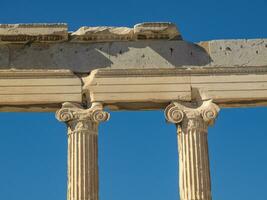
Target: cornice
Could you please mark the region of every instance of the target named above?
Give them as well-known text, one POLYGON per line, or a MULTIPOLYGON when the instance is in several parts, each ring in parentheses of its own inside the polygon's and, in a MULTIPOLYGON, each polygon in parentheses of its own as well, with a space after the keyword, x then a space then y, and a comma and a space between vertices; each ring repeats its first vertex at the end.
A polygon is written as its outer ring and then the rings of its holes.
POLYGON ((30 70, 10 69, 9 69, 4 69, 0 70, 0 78, 37 78, 35 77, 42 78, 69 78, 78 77, 70 70, 61 69, 57 70, 38 69, 30 70))
POLYGON ((151 69, 100 69, 96 70, 95 77, 99 78, 106 77, 104 78, 125 77, 146 77, 179 76, 188 76, 193 75, 197 76, 208 75, 233 75, 260 74, 267 74, 267 66, 263 66, 257 67, 259 66, 241 67, 204 67, 194 66, 190 67, 186 66, 188 67, 175 68, 171 68, 157 69, 159 68, 151 69))
POLYGON ((68 31, 68 25, 63 23, 55 24, 0 24, 0 43, 29 43, 38 42, 42 43, 47 42, 61 42, 66 41, 82 43, 93 42, 123 41, 148 40, 181 40, 182 37, 178 29, 175 24, 168 22, 152 22, 148 23, 142 23, 136 24, 133 28, 123 27, 100 26, 94 27, 84 26, 73 32, 68 31))

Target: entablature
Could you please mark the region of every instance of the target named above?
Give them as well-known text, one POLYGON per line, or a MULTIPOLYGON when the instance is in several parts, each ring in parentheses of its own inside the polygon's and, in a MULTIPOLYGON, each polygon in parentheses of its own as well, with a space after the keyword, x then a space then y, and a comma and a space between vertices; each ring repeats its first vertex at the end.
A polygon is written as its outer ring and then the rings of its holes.
POLYGON ((174 24, 166 22, 136 24, 133 28, 123 27, 82 27, 73 32, 68 31, 67 24, 0 24, 0 111, 55 111, 63 102, 86 103, 99 102, 114 110, 126 109, 133 110, 141 110, 162 109, 172 101, 205 101, 211 99, 222 107, 258 106, 267 104, 267 39, 233 40, 215 40, 197 43, 188 42, 183 39, 178 29, 174 24))

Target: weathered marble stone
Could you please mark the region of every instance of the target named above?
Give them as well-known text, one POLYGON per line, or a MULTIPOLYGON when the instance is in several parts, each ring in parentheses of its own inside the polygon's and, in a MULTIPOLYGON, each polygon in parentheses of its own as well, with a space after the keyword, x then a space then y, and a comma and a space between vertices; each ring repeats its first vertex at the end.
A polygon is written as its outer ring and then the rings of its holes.
POLYGON ((109 51, 107 55, 111 62, 111 67, 114 68, 164 68, 170 68, 188 66, 194 65, 201 66, 207 65, 210 61, 209 56, 204 49, 192 43, 181 40, 179 41, 166 41, 158 40, 154 41, 148 40, 141 40, 143 41, 129 42, 119 42, 113 43, 109 45, 109 51))
POLYGON ((10 43, 11 42, 15 43, 36 42, 55 42, 64 41, 68 40, 68 36, 67 25, 65 24, 0 24, 0 42, 6 42, 10 43))
POLYGON ((239 66, 267 66, 267 39, 247 39, 249 40, 241 39, 235 40, 215 40, 204 42, 200 42, 199 45, 206 49, 210 57, 212 62, 209 64, 212 66, 222 66, 226 67, 239 66))
POLYGON ((134 27, 134 34, 137 39, 171 39, 169 40, 178 39, 182 39, 180 32, 179 33, 178 29, 175 24, 167 22, 166 23, 162 22, 157 22, 159 23, 144 23, 136 24, 134 27))
POLYGON ((1 57, 5 57, 5 64, 2 65, 0 60, 0 69, 16 68, 19 69, 68 69, 78 73, 88 73, 94 69, 107 67, 116 68, 170 68, 195 65, 196 66, 202 66, 207 65, 210 61, 209 57, 204 48, 200 47, 196 44, 184 41, 164 41, 160 40, 154 41, 127 41, 88 43, 76 43, 72 42, 52 43, 35 43, 24 45, 26 44, 0 44, 0 58, 1 57), (3 51, 3 56, 1 55, 2 49, 3 51))
POLYGON ((10 54, 8 46, 4 45, 0 45, 0 66, 1 66, 0 68, 8 68, 9 66, 9 58, 10 54))
MULTIPOLYGON (((169 101, 178 100, 186 101, 214 99, 215 103, 228 107, 246 105, 251 105, 252 101, 257 105, 265 104, 267 87, 266 83, 267 49, 267 39, 235 40, 217 40, 198 43, 193 43, 182 40, 175 40, 180 34, 174 24, 168 23, 143 23, 136 25, 134 29, 122 27, 84 27, 73 33, 68 35, 66 25, 62 24, 0 25, 0 36, 6 36, 17 39, 22 36, 22 40, 0 41, 0 70, 7 71, 18 70, 69 70, 73 72, 80 78, 89 74, 94 74, 93 70, 98 70, 96 80, 99 84, 90 86, 88 94, 89 100, 102 101, 119 108, 142 109, 164 108, 169 101), (58 40, 52 43, 46 36, 50 34, 51 36, 63 34, 67 41, 58 40), (107 75, 112 77, 103 77, 104 70, 107 75), (131 86, 127 85, 129 80, 133 81, 131 86), (99 71, 103 75, 99 80, 99 71), (105 84, 107 79, 111 86, 105 84), (120 90, 124 90, 123 96, 120 90), (116 82, 116 87, 112 85, 116 82)), ((32 99, 26 92, 37 92, 37 88, 15 88, 5 86, 6 80, 0 84, 1 89, 0 94, 3 95, 0 101, 8 105, 41 103, 45 104, 53 102, 53 109, 59 101, 56 92, 63 90, 67 98, 73 99, 73 95, 78 102, 85 99, 81 99, 80 89, 75 86, 73 90, 69 88, 50 87, 39 91, 43 92, 47 91, 55 96, 42 95, 42 101, 39 101, 39 94, 32 99), (21 98, 9 95, 3 96, 7 93, 17 93, 21 98), (27 98, 20 94, 26 94, 27 98)), ((2 72, 2 77, 6 76, 6 72, 2 72)), ((85 81, 82 86, 88 85, 85 81)))
POLYGON ((100 122, 107 121, 109 118, 109 113, 103 111, 103 106, 100 104, 93 104, 91 108, 87 109, 83 109, 79 104, 68 103, 64 103, 61 109, 56 112, 56 117, 59 121, 67 123, 68 129, 68 185, 67 200, 98 200, 99 192, 98 157, 98 126, 100 122))
POLYGON ((99 27, 82 27, 73 33, 71 35, 71 41, 74 42, 90 42, 103 41, 128 41, 133 39, 133 29, 125 27, 113 27, 101 26, 99 27))
POLYGON ((113 109, 151 109, 162 108, 163 105, 172 101, 203 101, 211 99, 216 103, 224 107, 247 106, 252 103, 257 104, 261 102, 266 104, 267 94, 267 67, 215 67, 196 67, 192 66, 192 68, 174 68, 170 69, 166 68, 142 69, 101 69, 93 70, 88 77, 83 79, 83 90, 89 101, 104 102, 113 109))
POLYGON ((65 101, 78 102, 79 104, 82 100, 82 88, 81 90, 82 83, 79 77, 78 77, 70 71, 66 70, 19 70, 13 69, 11 70, 0 70, 0 105, 24 105, 59 104, 65 101))
POLYGON ((217 40, 197 43, 193 43, 181 40, 171 40, 181 36, 175 25, 171 23, 143 23, 135 25, 134 29, 123 27, 83 27, 68 36, 66 24, 29 24, 7 25, 0 25, 0 69, 68 69, 74 72, 81 73, 88 73, 95 69, 102 68, 125 69, 138 68, 136 69, 151 68, 158 68, 203 67, 252 67, 267 66, 267 39, 237 40, 217 40), (62 42, 63 37, 65 41, 62 42))
POLYGON ((170 23, 141 23, 134 26, 134 28, 120 27, 109 27, 105 26, 95 27, 82 27, 73 33, 71 35, 71 42, 90 42, 113 41, 129 41, 139 39, 154 39, 152 40, 159 39, 164 40, 169 39, 167 40, 174 39, 181 39, 181 36, 177 28, 174 24, 170 23))
POLYGON ((166 108, 165 113, 166 120, 176 125, 177 133, 179 158, 180 200, 212 200, 211 191, 207 135, 208 127, 214 123, 219 111, 219 107, 242 107, 267 105, 267 39, 243 40, 223 40, 194 43, 183 41, 180 33, 175 25, 171 23, 144 23, 135 25, 134 29, 123 27, 83 27, 73 33, 68 33, 66 24, 34 24, 0 25, 0 111, 15 111, 38 112, 55 111, 63 104, 62 108, 55 113, 58 120, 67 124, 68 130, 68 200, 99 200, 98 157, 98 123, 109 120, 109 114, 103 110, 105 106, 111 110, 153 110, 166 108))
POLYGON ((176 124, 177 130, 178 149, 179 157, 179 178, 180 200, 211 200, 211 185, 209 161, 208 144, 207 134, 208 130, 208 126, 213 124, 219 112, 219 107, 210 100, 202 103, 202 105, 196 105, 192 104, 183 105, 182 103, 174 102, 167 106, 165 110, 165 116, 167 121, 176 124))

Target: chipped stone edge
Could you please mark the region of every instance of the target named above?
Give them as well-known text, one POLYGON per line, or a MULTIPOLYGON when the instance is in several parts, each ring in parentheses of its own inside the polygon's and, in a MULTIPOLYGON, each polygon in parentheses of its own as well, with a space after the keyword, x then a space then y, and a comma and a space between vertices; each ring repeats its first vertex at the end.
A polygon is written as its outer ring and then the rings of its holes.
POLYGON ((0 43, 19 43, 40 42, 40 43, 47 42, 60 42, 67 41, 69 40, 68 33, 68 27, 66 23, 53 23, 49 24, 43 23, 36 23, 32 24, 0 24, 0 43))
POLYGON ((110 27, 106 26, 92 27, 81 27, 77 30, 73 32, 68 32, 68 28, 67 24, 63 23, 58 23, 47 24, 43 23, 25 24, 0 24, 0 44, 3 43, 52 43, 66 42, 67 41, 77 43, 103 42, 124 41, 151 40, 182 40, 181 35, 177 27, 174 23, 166 22, 148 22, 136 24, 133 28, 123 27, 110 27))

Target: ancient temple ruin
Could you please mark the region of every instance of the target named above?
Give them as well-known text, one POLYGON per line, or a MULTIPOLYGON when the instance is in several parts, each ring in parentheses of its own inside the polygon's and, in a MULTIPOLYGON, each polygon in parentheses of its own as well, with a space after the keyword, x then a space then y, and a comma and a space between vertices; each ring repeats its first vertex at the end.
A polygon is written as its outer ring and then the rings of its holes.
POLYGON ((36 112, 55 112, 58 120, 67 124, 69 130, 65 137, 68 141, 68 200, 98 200, 98 127, 100 123, 109 120, 110 114, 104 109, 115 110, 165 110, 166 121, 174 124, 177 128, 177 135, 179 159, 179 184, 181 200, 211 200, 211 186, 207 134, 209 125, 213 125, 220 109, 236 107, 261 106, 267 105, 267 39, 233 40, 217 40, 194 43, 183 40, 182 35, 173 23, 140 23, 131 28, 123 27, 82 27, 76 31, 69 32, 66 24, 0 24, 0 111, 5 112, 19 111, 36 112))

